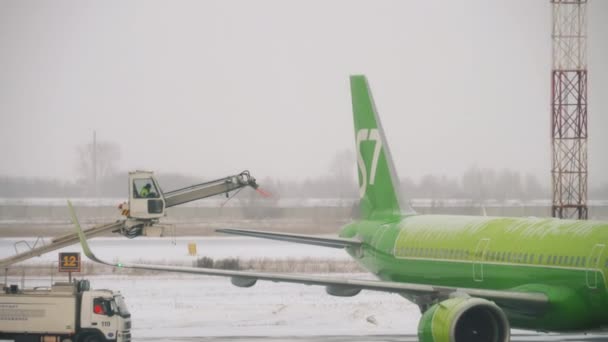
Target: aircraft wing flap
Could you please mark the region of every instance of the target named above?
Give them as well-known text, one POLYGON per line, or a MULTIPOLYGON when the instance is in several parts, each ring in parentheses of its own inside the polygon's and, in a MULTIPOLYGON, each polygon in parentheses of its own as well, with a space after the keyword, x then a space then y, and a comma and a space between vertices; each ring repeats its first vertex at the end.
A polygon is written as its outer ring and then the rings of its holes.
POLYGON ((269 239, 297 243, 315 245, 325 247, 337 248, 354 247, 361 245, 361 241, 354 239, 331 237, 323 237, 298 234, 282 233, 266 231, 262 231, 242 229, 227 228, 223 229, 217 229, 216 232, 252 237, 269 239))

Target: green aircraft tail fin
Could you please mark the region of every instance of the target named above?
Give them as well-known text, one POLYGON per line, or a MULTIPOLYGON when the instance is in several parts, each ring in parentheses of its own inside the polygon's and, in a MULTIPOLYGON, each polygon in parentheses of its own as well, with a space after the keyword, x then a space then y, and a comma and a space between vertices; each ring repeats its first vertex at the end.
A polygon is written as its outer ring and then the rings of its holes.
MULTIPOLYGON (((373 99, 366 77, 362 75, 352 75, 350 79, 353 112, 357 155, 358 173, 360 189, 360 205, 361 219, 380 219, 401 216, 402 212, 399 196, 399 180, 396 174, 390 152, 373 99)), ((404 207, 406 213, 413 213, 412 209, 404 207)))

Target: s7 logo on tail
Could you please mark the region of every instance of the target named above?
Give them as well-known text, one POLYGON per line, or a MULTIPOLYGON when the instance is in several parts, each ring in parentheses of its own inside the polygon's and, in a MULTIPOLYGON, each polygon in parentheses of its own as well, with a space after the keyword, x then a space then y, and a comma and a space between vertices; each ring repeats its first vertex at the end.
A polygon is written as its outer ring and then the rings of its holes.
POLYGON ((367 185, 373 185, 375 180, 377 166, 381 148, 382 148, 382 142, 377 128, 371 129, 361 129, 357 132, 356 136, 357 148, 358 152, 357 159, 358 167, 361 174, 360 195, 361 199, 365 195, 366 191, 367 185), (362 154, 361 143, 365 141, 374 141, 375 145, 369 177, 369 182, 368 182, 366 165, 362 154))

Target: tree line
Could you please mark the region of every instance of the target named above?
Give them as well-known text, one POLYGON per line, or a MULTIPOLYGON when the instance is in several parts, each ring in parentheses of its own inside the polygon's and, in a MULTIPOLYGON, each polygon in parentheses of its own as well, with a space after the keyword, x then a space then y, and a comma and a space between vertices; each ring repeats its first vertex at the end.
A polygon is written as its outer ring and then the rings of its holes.
MULTIPOLYGON (((128 197, 127 172, 116 170, 121 151, 116 144, 105 142, 82 145, 77 151, 78 157, 77 171, 79 175, 76 181, 69 182, 52 179, 29 178, 9 176, 0 176, 0 198, 55 197, 107 197, 124 198, 128 197)), ((518 199, 522 200, 551 199, 551 193, 549 175, 542 182, 534 175, 507 169, 497 170, 489 168, 470 167, 461 176, 450 176, 434 174, 427 174, 417 180, 405 177, 400 179, 401 190, 408 198, 441 199, 468 199, 473 201, 518 199)), ((276 201, 281 198, 298 198, 355 199, 359 197, 359 189, 356 172, 356 162, 352 151, 345 150, 337 152, 329 163, 327 172, 323 175, 297 180, 288 180, 268 177, 257 180, 263 189, 274 195, 265 201, 276 201)), ((174 173, 156 175, 164 190, 171 190, 203 182, 209 179, 174 173)), ((608 199, 608 183, 598 187, 589 187, 589 199, 608 199)), ((252 192, 239 195, 241 201, 247 202, 263 200, 252 192)))

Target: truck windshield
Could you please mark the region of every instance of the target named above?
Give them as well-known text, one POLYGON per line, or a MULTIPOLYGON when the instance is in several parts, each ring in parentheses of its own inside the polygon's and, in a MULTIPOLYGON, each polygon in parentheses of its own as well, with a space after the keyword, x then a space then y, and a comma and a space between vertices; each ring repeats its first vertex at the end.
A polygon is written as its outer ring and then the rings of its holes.
POLYGON ((116 305, 117 305, 118 312, 116 313, 122 317, 126 318, 130 317, 130 313, 122 296, 118 295, 114 297, 116 305))

